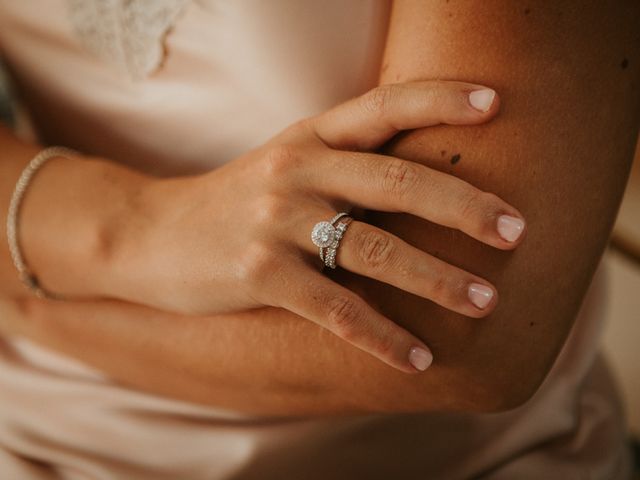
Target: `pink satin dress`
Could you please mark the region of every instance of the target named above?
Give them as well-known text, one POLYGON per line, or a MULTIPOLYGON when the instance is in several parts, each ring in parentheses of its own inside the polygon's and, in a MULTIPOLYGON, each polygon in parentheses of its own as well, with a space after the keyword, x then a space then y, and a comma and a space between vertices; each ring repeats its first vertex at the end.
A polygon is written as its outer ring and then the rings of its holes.
MULTIPOLYGON (((346 418, 263 422, 235 412, 180 402, 129 389, 110 381, 108 376, 80 362, 21 339, 0 338, 0 478, 10 480, 81 479, 174 480, 342 480, 411 478, 457 480, 475 478, 489 480, 563 479, 626 480, 631 477, 630 453, 625 442, 624 411, 599 346, 606 295, 606 266, 601 264, 568 340, 543 385, 529 402, 511 411, 492 414, 461 414, 371 415, 346 418)), ((322 111, 375 85, 390 7, 384 1, 217 0, 188 2, 165 38, 167 54, 159 69, 136 81, 83 48, 69 21, 68 3, 62 0, 0 0, 0 43, 3 58, 21 85, 38 101, 34 117, 40 139, 111 158, 154 173, 166 175, 205 170, 219 166, 271 137, 293 121, 322 111)))

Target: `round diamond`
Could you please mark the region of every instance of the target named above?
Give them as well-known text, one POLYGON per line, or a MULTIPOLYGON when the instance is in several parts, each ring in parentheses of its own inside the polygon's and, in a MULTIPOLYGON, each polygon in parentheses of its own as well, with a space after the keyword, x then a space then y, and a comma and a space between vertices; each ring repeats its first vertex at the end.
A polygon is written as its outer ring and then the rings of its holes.
POLYGON ((335 227, 331 223, 327 222, 318 222, 314 227, 311 234, 311 238, 314 244, 319 247, 323 248, 328 247, 332 244, 335 238, 336 232, 335 227))

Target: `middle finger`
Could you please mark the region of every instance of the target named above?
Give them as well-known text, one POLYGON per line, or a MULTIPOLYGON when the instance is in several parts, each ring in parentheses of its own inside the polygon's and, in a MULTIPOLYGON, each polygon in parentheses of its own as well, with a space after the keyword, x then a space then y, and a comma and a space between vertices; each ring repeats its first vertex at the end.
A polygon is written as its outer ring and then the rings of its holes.
POLYGON ((362 152, 351 152, 323 149, 312 171, 306 172, 304 176, 305 188, 359 207, 381 211, 410 213, 446 227, 455 228, 486 244, 505 250, 515 248, 523 238, 525 223, 521 214, 513 207, 495 195, 481 190, 461 179, 417 163, 385 155, 362 152))

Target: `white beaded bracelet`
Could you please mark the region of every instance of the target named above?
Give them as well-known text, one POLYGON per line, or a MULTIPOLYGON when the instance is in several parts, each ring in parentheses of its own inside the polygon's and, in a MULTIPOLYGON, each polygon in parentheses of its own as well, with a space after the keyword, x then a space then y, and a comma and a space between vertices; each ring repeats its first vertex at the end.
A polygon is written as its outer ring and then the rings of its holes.
POLYGON ((14 264, 18 272, 21 281, 40 298, 60 298, 57 296, 48 292, 41 288, 36 277, 30 270, 26 264, 19 245, 18 236, 18 219, 20 206, 26 190, 35 172, 49 159, 56 157, 78 155, 76 151, 65 147, 53 146, 42 150, 27 164, 17 182, 9 205, 6 230, 10 253, 14 264))

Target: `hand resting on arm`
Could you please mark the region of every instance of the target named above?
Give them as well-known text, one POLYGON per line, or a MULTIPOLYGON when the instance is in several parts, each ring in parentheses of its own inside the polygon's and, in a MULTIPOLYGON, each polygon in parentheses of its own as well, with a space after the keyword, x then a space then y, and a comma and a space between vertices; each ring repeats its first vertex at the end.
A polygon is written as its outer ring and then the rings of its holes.
MULTIPOLYGON (((72 301, 80 295, 119 299, 180 313, 213 314, 266 306, 282 307, 322 325, 344 339, 408 374, 427 368, 431 355, 424 343, 378 313, 356 294, 318 273, 317 249, 308 238, 313 222, 329 218, 343 205, 409 212, 464 231, 475 238, 500 249, 512 249, 519 243, 504 229, 516 223, 516 237, 522 238, 524 223, 517 211, 494 195, 487 194, 454 177, 392 157, 363 152, 380 146, 400 129, 428 126, 446 121, 457 124, 486 122, 495 111, 492 92, 475 85, 452 82, 419 82, 389 87, 399 92, 394 107, 382 116, 371 106, 381 94, 376 90, 340 105, 325 114, 298 122, 263 146, 205 175, 152 180, 97 160, 78 163, 78 158, 58 158, 45 165, 19 214, 25 227, 22 237, 29 265, 45 288, 72 301), (101 220, 88 219, 95 232, 86 234, 97 253, 93 262, 79 266, 62 240, 87 227, 87 205, 101 220), (110 208, 105 216, 95 190, 113 198, 112 186, 128 182, 133 186, 121 191, 123 207, 110 208), (394 195, 398 178, 411 169, 418 177, 411 190, 401 197, 394 195), (86 173, 93 169, 103 174, 96 186, 86 183, 86 173), (471 217, 466 212, 468 198, 483 200, 471 217), (68 273, 95 266, 99 270, 88 277, 68 273), (487 101, 480 111, 471 104, 478 99, 487 101), (51 200, 53 186, 67 186, 51 200), (53 202, 58 209, 53 220, 48 213, 53 202)), ((355 220, 349 227, 338 263, 351 271, 371 276, 469 316, 480 317, 490 312, 496 304, 494 289, 481 278, 451 266, 370 225, 355 220), (366 259, 369 243, 383 237, 393 246, 396 267, 383 272, 370 266, 366 259)))
POLYGON ((259 414, 315 414, 357 411, 500 410, 521 404, 535 392, 562 345, 605 244, 623 189, 638 128, 640 60, 635 34, 640 15, 632 1, 604 7, 593 1, 575 8, 574 2, 546 3, 530 9, 524 2, 485 1, 479 16, 477 3, 429 4, 395 1, 383 83, 422 78, 459 78, 493 85, 502 97, 500 118, 485 126, 459 128, 447 126, 419 130, 394 142, 388 150, 454 173, 515 205, 528 220, 527 240, 515 252, 500 252, 452 231, 397 213, 368 215, 365 220, 383 226, 410 243, 484 277, 485 271, 502 296, 496 311, 481 320, 467 318, 386 285, 339 270, 332 275, 427 342, 434 352, 435 363, 418 377, 396 372, 317 326, 279 308, 265 308, 210 317, 180 317, 118 302, 27 303, 27 321, 12 326, 30 337, 81 358, 109 372, 114 378, 158 393, 259 414), (110 354, 116 344, 119 355, 110 354), (461 155, 453 166, 452 156, 461 155))

